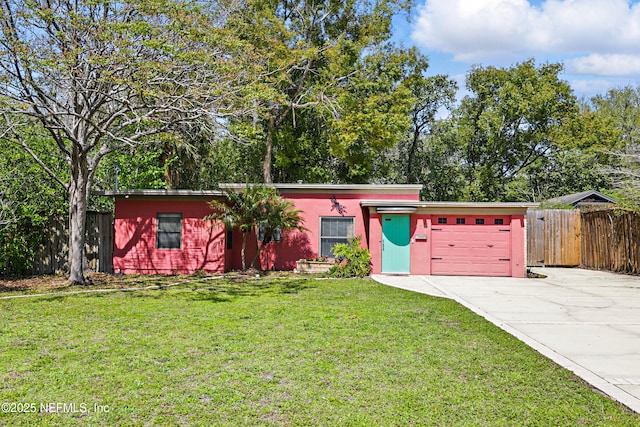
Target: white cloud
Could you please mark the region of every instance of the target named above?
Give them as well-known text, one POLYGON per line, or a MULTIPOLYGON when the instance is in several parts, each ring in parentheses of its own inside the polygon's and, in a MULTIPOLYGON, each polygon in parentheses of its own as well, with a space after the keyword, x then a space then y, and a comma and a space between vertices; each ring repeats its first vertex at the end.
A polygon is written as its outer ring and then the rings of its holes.
POLYGON ((567 62, 567 71, 573 74, 597 75, 604 76, 617 76, 640 75, 640 55, 626 55, 614 54, 610 55, 595 54, 573 59, 567 62))
POLYGON ((572 63, 572 67, 578 72, 589 69, 589 73, 600 72, 610 76, 613 70, 600 63, 613 58, 620 73, 640 73, 635 60, 640 56, 640 5, 637 0, 631 2, 624 0, 548 0, 534 4, 526 0, 426 0, 414 23, 412 37, 417 44, 426 49, 452 54, 455 60, 469 62, 490 59, 506 59, 545 55, 582 55, 587 57, 572 63))
POLYGON ((611 88, 624 85, 614 81, 603 79, 575 79, 570 81, 570 84, 574 91, 584 97, 590 98, 598 94, 606 93, 611 88))

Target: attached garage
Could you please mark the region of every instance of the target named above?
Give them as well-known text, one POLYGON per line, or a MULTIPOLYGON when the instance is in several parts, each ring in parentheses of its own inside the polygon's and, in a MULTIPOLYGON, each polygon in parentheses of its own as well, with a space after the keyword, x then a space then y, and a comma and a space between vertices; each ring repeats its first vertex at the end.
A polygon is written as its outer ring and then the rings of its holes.
POLYGON ((361 201, 361 205, 369 210, 369 248, 371 252, 374 273, 403 274, 526 277, 525 252, 525 214, 527 209, 537 205, 529 203, 474 203, 361 201))
POLYGON ((468 216, 458 215, 452 216, 436 215, 432 217, 431 240, 431 274, 438 275, 501 276, 511 276, 511 217, 481 216, 468 216))

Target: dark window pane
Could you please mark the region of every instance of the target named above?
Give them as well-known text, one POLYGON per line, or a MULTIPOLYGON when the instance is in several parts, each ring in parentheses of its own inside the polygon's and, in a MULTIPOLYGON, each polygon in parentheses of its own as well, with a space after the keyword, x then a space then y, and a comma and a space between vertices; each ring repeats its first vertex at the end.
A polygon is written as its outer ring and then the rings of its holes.
POLYGON ((354 237, 354 218, 350 217, 326 217, 321 219, 320 229, 321 229, 319 256, 333 257, 334 256, 330 249, 337 243, 348 243, 350 239, 354 237))
POLYGON ((179 249, 181 246, 181 233, 167 233, 161 232, 163 233, 158 233, 158 248, 173 249, 179 249))
POLYGON ((438 218, 438 224, 447 224, 447 218, 438 218))
POLYGON ((320 256, 333 257, 335 256, 331 251, 335 244, 340 243, 348 243, 348 238, 322 238, 321 245, 320 256))
POLYGON ((484 220, 485 219, 477 218, 476 220, 476 224, 479 225, 483 225, 485 223, 484 220))
POLYGON ((494 220, 494 224, 497 225, 503 225, 504 222, 502 218, 497 218, 494 220))
POLYGON ((171 213, 169 214, 157 214, 157 248, 162 249, 181 249, 182 225, 182 214, 171 213))
POLYGON ((157 214, 158 226, 158 231, 175 232, 181 232, 182 218, 182 214, 157 214))
POLYGON ((465 218, 456 218, 456 224, 465 224, 465 218))
POLYGON ((227 230, 226 237, 226 249, 229 250, 233 249, 233 234, 232 230, 227 230))
POLYGON ((326 237, 351 237, 353 234, 353 218, 321 218, 321 236, 326 237))

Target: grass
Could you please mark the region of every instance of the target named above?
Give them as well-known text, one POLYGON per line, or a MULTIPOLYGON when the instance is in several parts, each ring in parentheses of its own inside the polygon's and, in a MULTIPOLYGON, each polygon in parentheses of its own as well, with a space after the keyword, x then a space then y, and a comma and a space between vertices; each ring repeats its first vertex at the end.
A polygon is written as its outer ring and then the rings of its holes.
MULTIPOLYGON (((0 403, 11 403, 2 409, 37 408, 33 413, 0 412, 0 425, 307 425, 387 426, 426 425, 517 426, 640 425, 640 416, 593 390, 584 382, 455 302, 385 287, 370 280, 320 280, 288 277, 259 279, 209 279, 158 290, 39 297, 0 300, 0 403), (41 405, 58 413, 40 413, 41 405)), ((148 278, 146 285, 166 282, 177 278, 148 278)))

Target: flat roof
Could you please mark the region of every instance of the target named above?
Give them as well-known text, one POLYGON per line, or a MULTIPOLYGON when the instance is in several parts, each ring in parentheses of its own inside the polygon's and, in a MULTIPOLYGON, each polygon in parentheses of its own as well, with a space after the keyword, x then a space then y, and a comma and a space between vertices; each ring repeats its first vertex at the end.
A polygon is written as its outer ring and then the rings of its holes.
POLYGON ((205 197, 224 197, 224 192, 217 190, 196 190, 174 189, 170 190, 166 189, 135 189, 133 190, 122 190, 114 191, 110 190, 104 191, 96 191, 95 194, 104 196, 121 197, 188 197, 198 198, 205 197))
POLYGON ((368 207, 391 207, 395 206, 402 207, 414 207, 418 208, 431 207, 449 207, 453 208, 464 207, 483 207, 487 208, 504 207, 530 208, 537 207, 540 203, 522 202, 460 202, 438 201, 415 201, 393 200, 364 200, 360 202, 360 205, 368 207))
MULTIPOLYGON (((258 185, 264 185, 278 189, 281 192, 298 192, 296 193, 309 192, 313 193, 318 192, 355 193, 399 194, 419 194, 422 189, 422 185, 418 184, 345 184, 323 183, 273 183, 271 184, 255 184, 258 185)), ((236 189, 240 190, 251 184, 231 183, 220 183, 219 187, 225 189, 236 189)))
POLYGON ((359 203, 363 207, 369 207, 371 210, 380 208, 380 213, 391 213, 394 211, 389 208, 396 208, 399 213, 403 209, 429 210, 429 212, 436 213, 454 212, 458 213, 476 213, 478 210, 504 213, 511 212, 523 212, 530 208, 538 207, 540 203, 520 202, 457 202, 435 201, 369 200, 364 200, 359 203))
MULTIPOLYGON (((257 185, 263 185, 275 188, 281 192, 285 192, 302 193, 306 192, 315 193, 327 192, 336 193, 357 193, 380 194, 409 194, 418 195, 422 189, 422 185, 410 184, 411 185, 399 184, 333 184, 329 183, 321 184, 299 183, 274 183, 272 184, 254 184, 257 185)), ((129 197, 133 196, 140 197, 207 197, 225 196, 225 192, 218 190, 197 190, 175 189, 133 189, 113 191, 115 190, 95 191, 94 194, 103 196, 120 197, 129 197)), ((226 190, 241 190, 252 184, 230 183, 220 183, 219 188, 226 190)))

